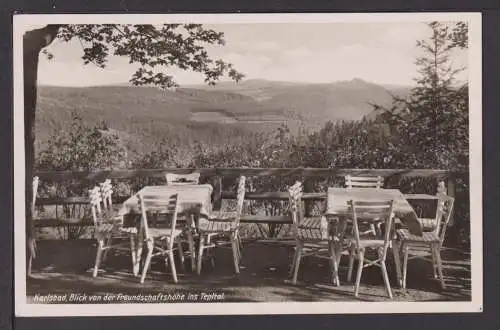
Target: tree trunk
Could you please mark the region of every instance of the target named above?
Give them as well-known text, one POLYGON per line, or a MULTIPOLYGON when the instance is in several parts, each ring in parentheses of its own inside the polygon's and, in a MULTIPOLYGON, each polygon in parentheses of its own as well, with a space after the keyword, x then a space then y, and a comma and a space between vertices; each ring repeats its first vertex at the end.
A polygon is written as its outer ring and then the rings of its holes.
POLYGON ((37 90, 37 79, 38 59, 41 49, 50 44, 54 39, 59 29, 60 25, 48 25, 44 28, 26 32, 23 37, 23 46, 24 102, 24 119, 25 141, 25 201, 26 223, 27 263, 28 261, 27 273, 29 274, 31 270, 31 260, 35 253, 34 228, 32 209, 31 205, 33 197, 33 167, 35 159, 35 121, 37 90))

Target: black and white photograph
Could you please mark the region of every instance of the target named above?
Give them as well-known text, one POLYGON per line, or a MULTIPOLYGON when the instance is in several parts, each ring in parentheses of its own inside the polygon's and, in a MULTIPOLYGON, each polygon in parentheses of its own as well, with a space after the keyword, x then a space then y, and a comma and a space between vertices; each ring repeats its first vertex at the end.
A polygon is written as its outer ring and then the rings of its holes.
POLYGON ((482 298, 481 16, 477 13, 440 13, 334 14, 14 15, 14 167, 15 309, 18 316, 125 315, 481 312, 482 298))

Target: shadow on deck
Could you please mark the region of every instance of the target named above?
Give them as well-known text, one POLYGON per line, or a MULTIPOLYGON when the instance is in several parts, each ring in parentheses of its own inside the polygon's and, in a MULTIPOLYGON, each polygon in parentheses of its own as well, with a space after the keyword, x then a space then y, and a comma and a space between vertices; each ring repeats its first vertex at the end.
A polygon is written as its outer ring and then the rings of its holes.
MULTIPOLYGON (((379 268, 371 267, 363 270, 359 299, 353 297, 353 284, 346 282, 346 266, 347 258, 343 258, 340 272, 341 286, 337 287, 330 284, 327 261, 314 258, 305 258, 301 264, 298 285, 294 286, 287 282, 287 274, 292 248, 275 244, 252 243, 244 245, 241 274, 235 275, 233 271, 231 250, 218 249, 215 256, 216 268, 211 267, 210 262, 206 262, 200 276, 190 271, 189 262, 185 262, 187 270, 183 272, 178 265, 179 283, 174 285, 169 270, 165 271, 163 260, 159 259, 155 260, 144 284, 138 283, 138 279, 131 274, 130 259, 128 255, 110 254, 103 270, 97 278, 92 278, 90 269, 93 265, 95 254, 95 241, 89 240, 41 240, 39 244, 39 257, 34 260, 32 277, 27 279, 27 294, 30 300, 34 295, 82 293, 87 294, 120 294, 127 295, 168 293, 224 293, 224 302, 269 302, 292 301, 388 301, 379 268)), ((422 260, 410 260, 408 267, 407 290, 397 288, 395 271, 392 260, 388 260, 388 269, 393 289, 394 301, 466 301, 471 299, 470 264, 469 255, 459 251, 448 249, 443 251, 444 271, 447 288, 442 290, 438 281, 433 278, 431 264, 422 260)))

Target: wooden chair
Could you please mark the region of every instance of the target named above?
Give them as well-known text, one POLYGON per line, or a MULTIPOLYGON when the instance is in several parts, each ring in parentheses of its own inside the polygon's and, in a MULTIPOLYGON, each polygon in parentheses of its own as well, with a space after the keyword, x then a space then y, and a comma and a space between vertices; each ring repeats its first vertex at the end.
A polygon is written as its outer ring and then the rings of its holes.
POLYGON ((102 191, 99 187, 95 187, 89 191, 90 207, 94 225, 94 234, 98 244, 96 258, 93 273, 93 277, 97 276, 100 264, 106 259, 108 250, 125 250, 131 252, 132 263, 134 274, 136 274, 137 260, 135 250, 135 243, 137 235, 137 227, 123 227, 123 216, 114 213, 107 205, 103 200, 111 198, 112 189, 110 189, 109 195, 103 195, 102 191), (120 242, 113 244, 113 240, 121 239, 130 237, 130 244, 127 248, 126 243, 120 242))
POLYGON ((357 298, 359 291, 359 287, 363 269, 372 266, 377 266, 381 268, 383 278, 388 296, 392 299, 392 293, 385 263, 388 249, 391 243, 393 231, 393 213, 394 201, 354 201, 352 200, 348 202, 353 222, 352 227, 352 237, 348 238, 350 242, 348 281, 351 281, 353 266, 355 257, 359 260, 354 294, 357 298), (367 234, 363 234, 360 230, 362 226, 370 226, 373 222, 384 220, 384 231, 375 236, 371 233, 367 234), (366 253, 371 251, 376 251, 376 258, 369 260, 366 253))
MULTIPOLYGON (((208 221, 201 221, 198 228, 200 237, 199 247, 197 259, 197 274, 201 273, 203 254, 205 250, 212 249, 218 246, 224 246, 223 244, 219 244, 213 240, 229 239, 233 253, 233 258, 235 273, 239 275, 239 264, 241 256, 241 242, 239 234, 239 225, 244 203, 245 189, 245 183, 246 179, 244 176, 240 176, 237 187, 237 196, 236 211, 232 212, 224 211, 216 211, 210 214, 208 221)), ((212 265, 214 261, 212 257, 212 265)))
MULTIPOLYGON (((194 244, 194 237, 197 236, 195 225, 195 216, 191 214, 191 227, 185 227, 182 235, 178 239, 180 244, 188 244, 189 248, 187 250, 183 250, 183 255, 181 255, 181 265, 184 269, 184 263, 185 257, 190 258, 191 262, 191 268, 193 272, 196 267, 196 256, 194 244)), ((167 173, 166 176, 167 185, 195 185, 199 184, 200 174, 201 173, 195 172, 188 174, 181 174, 167 173)), ((187 219, 178 217, 178 220, 180 220, 185 224, 187 224, 187 219)))
MULTIPOLYGON (((31 212, 32 217, 32 221, 34 221, 36 210, 36 202, 38 191, 39 181, 39 177, 35 176, 33 179, 32 197, 31 212)), ((32 240, 28 245, 31 251, 30 252, 27 268, 27 275, 31 275, 32 269, 32 261, 36 256, 36 238, 32 236, 32 240)))
POLYGON ((422 236, 417 236, 410 233, 408 229, 401 229, 397 230, 397 239, 402 251, 404 255, 403 264, 402 287, 406 289, 407 266, 408 260, 417 258, 426 259, 430 254, 432 261, 434 278, 438 278, 436 271, 438 272, 442 288, 446 287, 443 277, 441 253, 440 252, 444 241, 447 228, 453 211, 454 203, 454 198, 444 195, 439 195, 438 199, 436 216, 435 221, 435 229, 432 231, 424 231, 422 236))
POLYGON ((358 177, 349 175, 345 175, 345 183, 347 188, 377 188, 379 189, 383 187, 384 182, 384 178, 380 176, 374 177, 358 177))
MULTIPOLYGON (((143 194, 139 194, 139 200, 141 212, 141 225, 144 235, 144 239, 147 245, 148 252, 144 264, 140 282, 144 283, 145 278, 150 266, 151 259, 156 256, 160 256, 164 257, 166 266, 170 265, 171 270, 174 283, 178 282, 174 256, 174 251, 183 247, 178 244, 176 249, 175 243, 182 230, 177 228, 177 216, 179 209, 179 199, 177 194, 172 195, 167 198, 163 198, 159 199, 158 196, 152 196, 143 194), (166 214, 171 215, 167 217, 157 217, 166 214)), ((178 252, 182 254, 182 249, 178 252)))
POLYGON ((304 217, 302 209, 302 184, 298 182, 289 188, 289 197, 290 209, 293 225, 293 233, 296 242, 295 253, 292 263, 291 270, 293 271, 292 284, 296 284, 300 265, 301 258, 308 256, 312 256, 329 259, 331 268, 333 268, 332 275, 332 279, 334 283, 338 283, 337 275, 338 271, 338 267, 332 238, 328 231, 328 224, 325 217, 304 217))
POLYGON ((195 172, 188 174, 181 174, 167 173, 166 176, 167 185, 186 185, 199 184, 200 174, 201 173, 195 172))

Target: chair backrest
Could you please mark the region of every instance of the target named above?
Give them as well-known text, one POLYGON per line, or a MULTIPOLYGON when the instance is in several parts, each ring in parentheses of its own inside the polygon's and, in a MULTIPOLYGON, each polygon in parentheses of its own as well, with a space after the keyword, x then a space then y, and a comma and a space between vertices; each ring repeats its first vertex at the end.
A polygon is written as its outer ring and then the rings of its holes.
POLYGON ((112 209, 112 200, 113 188, 110 179, 108 179, 103 182, 104 183, 100 183, 100 189, 102 197, 104 208, 108 210, 112 209))
POLYGON ((435 233, 439 236, 440 240, 440 248, 444 242, 446 231, 448 226, 453 212, 455 198, 445 195, 439 195, 436 216, 436 224, 435 233))
POLYGON ((302 205, 301 200, 302 202, 303 187, 301 182, 297 182, 288 189, 289 195, 289 209, 292 219, 293 226, 296 228, 300 224, 302 212, 302 205))
POLYGON ((356 243, 359 247, 360 242, 363 238, 359 229, 361 224, 367 224, 384 223, 384 229, 379 238, 384 240, 384 258, 385 258, 387 247, 389 246, 393 229, 393 221, 394 213, 393 215, 394 201, 392 200, 369 201, 351 200, 347 202, 351 213, 353 224, 353 232, 356 243))
POLYGON ((195 184, 199 184, 200 174, 201 173, 195 172, 188 174, 183 174, 167 173, 166 176, 167 185, 182 185, 195 184))
POLYGON ((243 210, 245 194, 246 189, 245 188, 246 177, 244 176, 240 176, 239 179, 237 189, 237 195, 236 214, 237 214, 236 219, 236 224, 239 224, 240 218, 242 214, 243 210))
POLYGON ((39 183, 39 178, 40 177, 36 176, 33 178, 32 199, 32 215, 33 217, 35 213, 35 209, 36 203, 37 195, 39 183))
MULTIPOLYGON (((139 205, 141 212, 141 225, 147 239, 149 236, 149 228, 166 228, 171 229, 173 233, 176 228, 179 208, 179 201, 178 194, 174 194, 169 196, 162 196, 140 193, 138 195, 139 201, 139 205), (166 217, 162 217, 162 220, 159 219, 158 215, 171 215, 166 217), (151 217, 151 221, 148 224, 148 217, 151 217)), ((171 249, 173 246, 173 240, 169 238, 168 244, 171 249)))
POLYGON ((346 175, 345 178, 345 183, 346 187, 351 188, 377 188, 379 189, 383 187, 384 182, 384 178, 380 176, 375 177, 371 177, 367 176, 366 177, 346 175))
POLYGON ((100 188, 96 186, 93 189, 89 190, 89 195, 90 205, 92 217, 94 224, 94 226, 98 226, 101 224, 102 220, 102 209, 101 204, 102 200, 102 196, 100 188))

